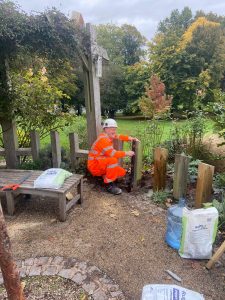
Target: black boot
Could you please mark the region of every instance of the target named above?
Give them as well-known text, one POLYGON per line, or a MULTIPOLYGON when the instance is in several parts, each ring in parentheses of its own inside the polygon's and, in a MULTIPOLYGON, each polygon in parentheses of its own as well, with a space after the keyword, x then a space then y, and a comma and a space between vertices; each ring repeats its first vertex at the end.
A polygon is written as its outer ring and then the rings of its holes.
POLYGON ((107 184, 107 191, 112 194, 117 195, 121 194, 122 192, 122 190, 116 186, 114 182, 110 182, 112 183, 107 184))

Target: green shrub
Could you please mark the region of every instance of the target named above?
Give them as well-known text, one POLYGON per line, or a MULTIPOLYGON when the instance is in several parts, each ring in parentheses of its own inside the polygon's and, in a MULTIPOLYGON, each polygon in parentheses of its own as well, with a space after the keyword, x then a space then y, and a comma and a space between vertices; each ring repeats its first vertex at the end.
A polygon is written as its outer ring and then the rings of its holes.
POLYGON ((219 220, 218 227, 221 228, 225 223, 225 194, 224 194, 222 199, 220 203, 218 200, 214 199, 212 203, 214 207, 218 210, 219 216, 219 220))
POLYGON ((88 149, 88 143, 87 126, 87 122, 86 117, 82 116, 76 116, 73 121, 71 125, 65 128, 64 132, 68 135, 70 132, 74 132, 78 134, 79 138, 79 145, 81 149, 88 149))
POLYGON ((152 199, 154 203, 159 204, 164 204, 166 200, 169 196, 170 194, 169 192, 164 190, 165 191, 155 191, 152 196, 152 199))
MULTIPOLYGON (((51 168, 52 168, 52 154, 51 145, 49 144, 43 149, 41 149, 40 154, 40 156, 38 160, 33 161, 32 158, 28 158, 26 161, 21 163, 19 167, 20 169, 33 170, 45 170, 51 168)), ((67 170, 70 170, 70 161, 68 157, 68 155, 65 149, 62 146, 61 151, 61 156, 62 160, 61 165, 60 167, 67 170)))
POLYGON ((214 180, 213 184, 216 189, 225 189, 225 173, 217 173, 216 175, 215 173, 214 180))
POLYGON ((154 119, 152 120, 147 121, 147 125, 143 126, 143 122, 140 122, 134 134, 141 142, 142 144, 143 154, 143 158, 146 163, 152 162, 153 158, 153 149, 161 144, 164 131, 164 127, 160 125, 159 121, 154 119))

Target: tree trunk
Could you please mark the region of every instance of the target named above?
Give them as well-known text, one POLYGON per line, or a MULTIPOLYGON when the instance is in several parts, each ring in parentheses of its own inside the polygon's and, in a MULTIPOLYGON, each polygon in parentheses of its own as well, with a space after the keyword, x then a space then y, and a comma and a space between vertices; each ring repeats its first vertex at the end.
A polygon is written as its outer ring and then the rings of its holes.
POLYGON ((2 210, 1 205, 0 206, 0 265, 4 282, 8 297, 9 300, 25 300, 24 294, 23 293, 23 289, 20 282, 19 272, 18 271, 16 265, 13 260, 11 249, 11 243, 8 235, 5 221, 2 210))
POLYGON ((3 57, 0 57, 0 102, 0 120, 5 119, 3 120, 11 118, 12 112, 12 105, 10 93, 11 87, 11 82, 9 74, 9 66, 8 61, 6 57, 2 56, 3 57))
POLYGON ((115 114, 116 111, 111 109, 110 111, 109 109, 109 118, 113 118, 114 120, 115 114))

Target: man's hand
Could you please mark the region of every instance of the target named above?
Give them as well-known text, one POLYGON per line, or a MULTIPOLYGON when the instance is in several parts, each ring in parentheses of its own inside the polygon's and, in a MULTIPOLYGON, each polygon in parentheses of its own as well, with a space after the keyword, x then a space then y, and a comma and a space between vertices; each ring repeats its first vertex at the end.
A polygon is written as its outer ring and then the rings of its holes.
POLYGON ((125 155, 131 157, 135 155, 134 151, 127 151, 126 150, 125 155))
POLYGON ((139 142, 139 140, 137 138, 133 137, 129 137, 129 141, 135 141, 139 142))

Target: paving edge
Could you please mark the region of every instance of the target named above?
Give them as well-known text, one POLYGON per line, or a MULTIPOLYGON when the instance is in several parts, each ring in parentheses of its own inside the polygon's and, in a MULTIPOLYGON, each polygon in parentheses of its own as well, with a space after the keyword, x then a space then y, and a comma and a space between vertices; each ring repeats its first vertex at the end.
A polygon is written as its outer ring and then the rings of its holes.
MULTIPOLYGON (((79 261, 78 259, 74 258, 66 258, 57 256, 55 257, 41 257, 29 258, 22 260, 16 261, 17 266, 20 273, 20 277, 22 278, 30 276, 59 276, 63 278, 72 280, 76 284, 80 287, 86 292, 93 297, 94 300, 125 300, 124 293, 120 289, 118 285, 102 271, 97 267, 83 261, 79 261)), ((0 284, 3 284, 2 274, 0 272, 0 284)))

